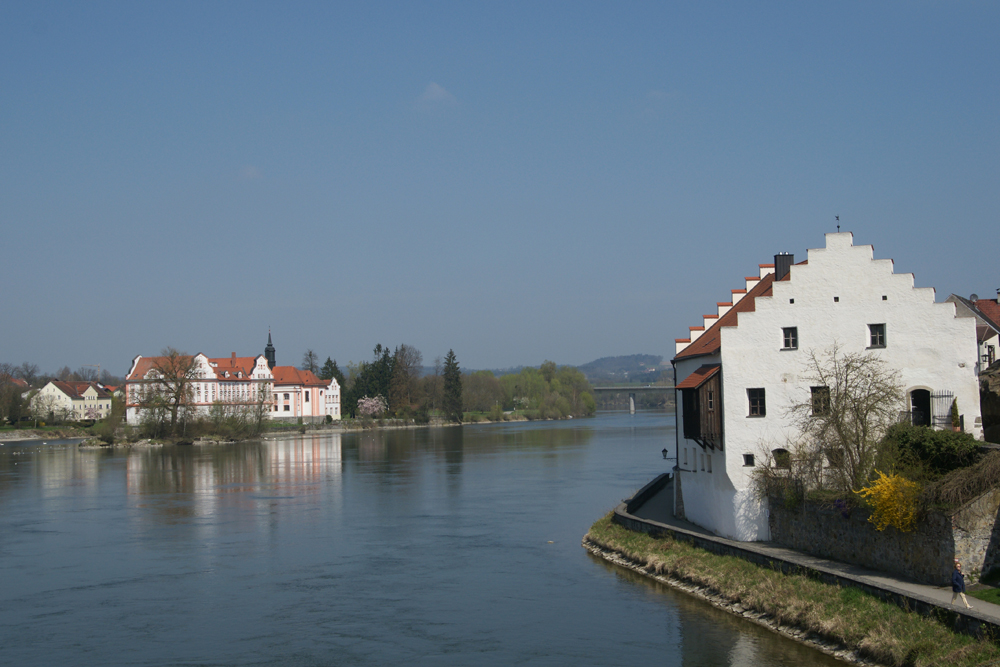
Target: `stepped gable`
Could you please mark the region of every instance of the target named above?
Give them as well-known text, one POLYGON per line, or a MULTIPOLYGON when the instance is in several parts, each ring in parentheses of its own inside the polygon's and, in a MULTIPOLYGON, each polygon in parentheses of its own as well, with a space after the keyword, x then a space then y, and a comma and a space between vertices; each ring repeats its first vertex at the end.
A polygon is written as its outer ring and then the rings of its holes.
MULTIPOLYGON (((721 337, 720 332, 722 327, 734 327, 738 325, 738 314, 742 312, 753 312, 755 308, 755 298, 762 296, 770 296, 774 273, 768 273, 740 299, 736 302, 706 330, 685 348, 675 356, 675 360, 719 353, 721 346, 721 337)), ((734 295, 739 293, 746 290, 734 290, 734 295)), ((701 329, 693 326, 692 331, 701 329)), ((728 304, 719 304, 721 307, 728 304)))

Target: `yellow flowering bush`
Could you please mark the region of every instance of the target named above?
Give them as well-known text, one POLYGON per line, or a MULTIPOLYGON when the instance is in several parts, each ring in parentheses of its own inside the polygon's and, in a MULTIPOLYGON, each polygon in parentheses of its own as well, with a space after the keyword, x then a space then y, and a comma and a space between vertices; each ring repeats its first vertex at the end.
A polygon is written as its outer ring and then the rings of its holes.
POLYGON ((869 519, 880 532, 890 525, 905 533, 911 531, 915 526, 918 508, 918 500, 921 489, 920 485, 896 474, 889 476, 876 470, 879 477, 867 487, 855 492, 868 500, 873 509, 869 519))

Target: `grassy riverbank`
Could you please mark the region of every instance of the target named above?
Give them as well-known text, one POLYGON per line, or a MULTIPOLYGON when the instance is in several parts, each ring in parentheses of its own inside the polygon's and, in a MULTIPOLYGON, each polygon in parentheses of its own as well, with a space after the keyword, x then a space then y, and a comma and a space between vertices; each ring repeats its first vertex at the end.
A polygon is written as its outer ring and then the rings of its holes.
POLYGON ((785 575, 734 557, 716 555, 672 538, 657 538, 628 530, 612 522, 610 513, 593 525, 585 539, 606 550, 612 551, 641 566, 651 574, 661 575, 704 588, 732 604, 769 616, 782 625, 788 625, 858 650, 864 657, 886 665, 924 667, 947 664, 951 667, 968 667, 1000 664, 1000 646, 955 633, 935 620, 905 611, 856 589, 826 584, 802 575, 785 575))

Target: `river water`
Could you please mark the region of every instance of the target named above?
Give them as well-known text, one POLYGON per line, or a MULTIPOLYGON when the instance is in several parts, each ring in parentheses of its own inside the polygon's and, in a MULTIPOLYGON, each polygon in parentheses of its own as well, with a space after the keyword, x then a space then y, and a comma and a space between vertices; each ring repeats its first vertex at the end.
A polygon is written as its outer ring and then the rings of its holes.
POLYGON ((659 451, 674 442, 672 414, 613 412, 578 420, 308 436, 221 446, 196 446, 110 451, 80 449, 73 443, 7 443, 0 447, 0 665, 606 665, 761 666, 841 663, 588 554, 579 543, 591 523, 667 467, 659 451))

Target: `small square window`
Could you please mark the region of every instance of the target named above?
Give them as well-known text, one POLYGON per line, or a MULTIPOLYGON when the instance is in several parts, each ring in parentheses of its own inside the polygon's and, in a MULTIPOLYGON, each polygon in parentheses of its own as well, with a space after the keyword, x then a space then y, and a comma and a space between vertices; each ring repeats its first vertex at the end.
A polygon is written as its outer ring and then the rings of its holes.
POLYGON ((798 349, 798 342, 797 327, 787 327, 782 328, 783 336, 783 349, 790 350, 798 349))
POLYGON ((869 324, 870 338, 870 347, 875 348, 882 348, 886 346, 886 325, 883 323, 879 324, 869 324))
POLYGON ((744 462, 744 466, 751 467, 755 466, 754 455, 752 454, 744 454, 743 457, 744 462))
POLYGON ((760 417, 766 416, 765 388, 747 388, 749 407, 749 416, 760 417))
POLYGON ((887 299, 887 295, 882 295, 882 297, 881 297, 883 301, 886 301, 887 299))
POLYGON ((794 298, 790 298, 789 300, 789 304, 794 304, 795 302, 794 298))
POLYGON ((836 304, 836 302, 839 302, 839 296, 835 296, 834 298, 833 296, 833 300, 836 304))

